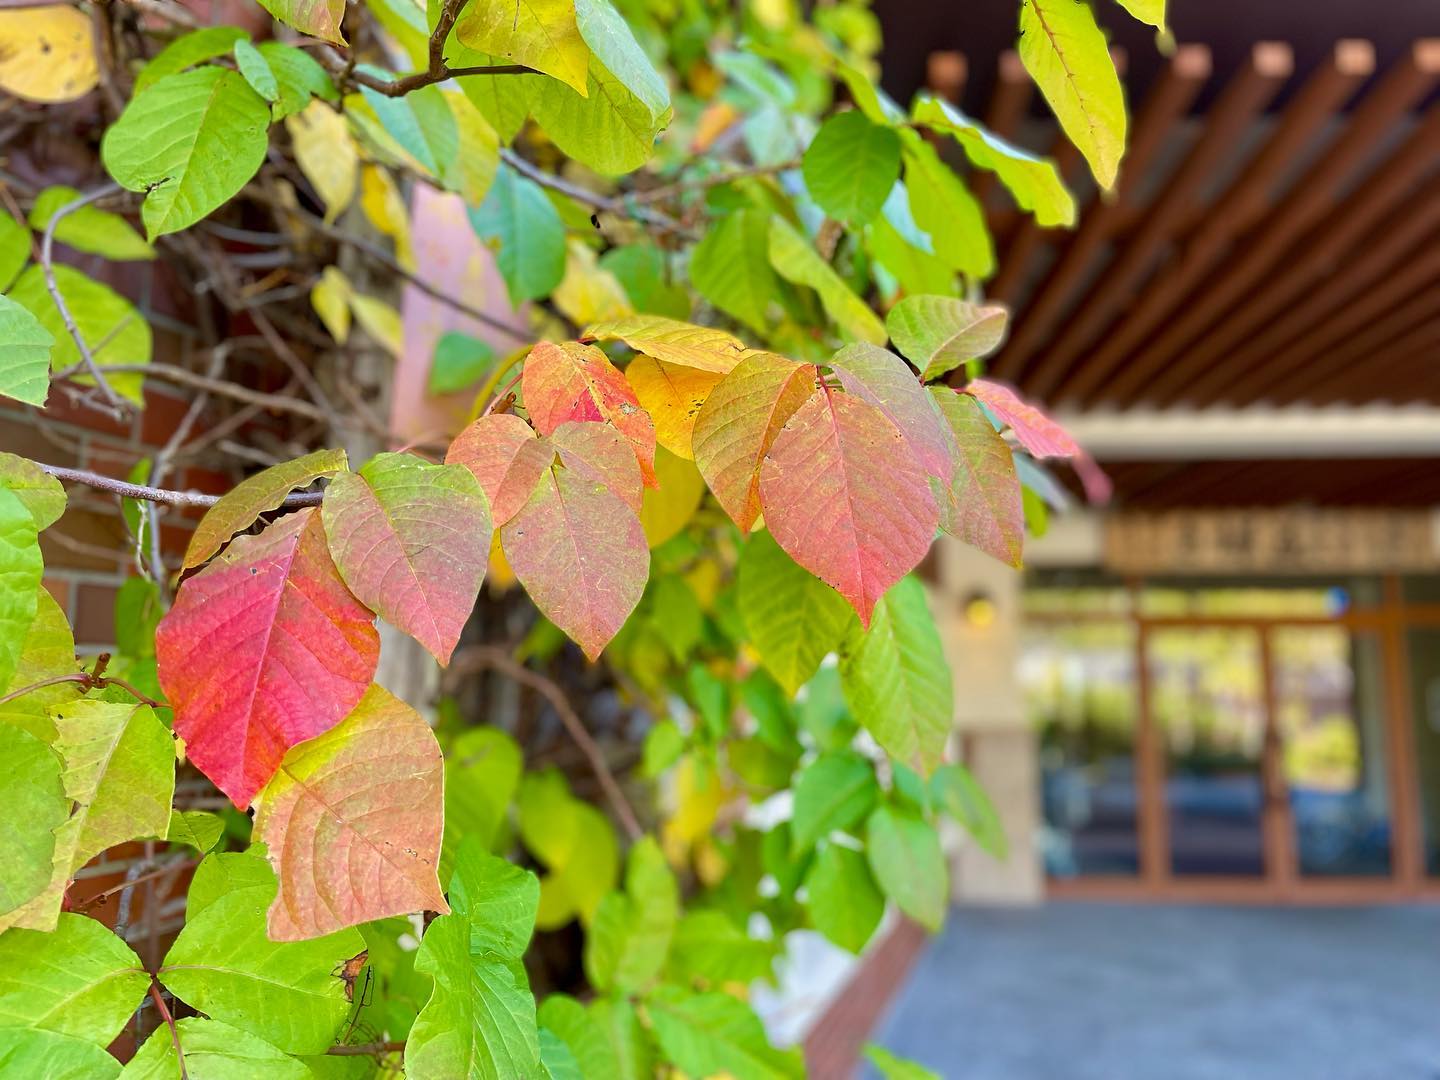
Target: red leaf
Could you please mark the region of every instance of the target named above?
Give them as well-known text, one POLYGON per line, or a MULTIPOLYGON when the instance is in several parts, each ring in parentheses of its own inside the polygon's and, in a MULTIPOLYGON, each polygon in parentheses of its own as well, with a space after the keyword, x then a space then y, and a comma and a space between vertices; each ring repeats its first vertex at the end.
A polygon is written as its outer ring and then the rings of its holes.
POLYGON ((496 525, 500 524, 501 516, 496 505, 502 482, 518 454, 537 437, 527 421, 512 413, 499 413, 479 417, 460 432, 450 445, 445 459, 447 464, 463 464, 476 477, 490 502, 496 525))
POLYGON ((378 663, 379 641, 372 614, 347 589, 331 561, 319 513, 310 507, 282 518, 257 536, 240 536, 212 564, 182 584, 174 605, 155 631, 159 681, 175 711, 174 731, 185 739, 189 759, 243 810, 274 773, 287 748, 330 729, 354 707, 369 686, 378 663))
POLYGON ((712 389, 695 422, 692 443, 696 464, 719 503, 742 530, 749 532, 760 512, 759 475, 761 463, 781 429, 814 390, 815 366, 799 363, 768 352, 752 352, 712 389))
POLYGON ((649 574, 649 550, 637 515, 618 495, 578 468, 554 467, 548 469, 523 508, 501 530, 503 552, 513 571, 542 613, 576 641, 593 661, 616 634, 639 601, 649 574))
POLYGON ((799 564, 832 586, 852 604, 866 627, 876 601, 925 557, 940 516, 927 474, 911 452, 901 431, 877 408, 852 395, 823 389, 811 396, 778 434, 760 470, 760 496, 767 526, 778 544, 799 564))
POLYGON ((841 349, 829 363, 845 390, 880 409, 900 430, 917 458, 929 474, 945 482, 949 481, 953 468, 949 445, 942 422, 919 380, 908 364, 890 351, 865 343, 856 343, 841 349))
POLYGON ((947 425, 954 465, 953 477, 943 490, 940 506, 940 523, 942 530, 1017 569, 1022 563, 1024 530, 1022 490, 1011 450, 975 399, 944 386, 929 388, 947 425))
POLYGON ((253 839, 264 843, 279 886, 268 916, 268 936, 277 942, 307 939, 372 920, 423 910, 449 912, 436 876, 443 826, 443 761, 439 745, 423 717, 378 685, 372 685, 353 711, 331 730, 290 750, 257 801, 253 839))
POLYGON ((598 348, 571 341, 558 345, 542 341, 534 346, 524 364, 522 379, 523 402, 538 433, 548 435, 566 421, 606 421, 614 425, 634 448, 645 486, 654 486, 655 431, 651 418, 642 408, 627 381, 598 348))
POLYGON ((334 478, 322 504, 322 515, 331 554, 343 580, 361 602, 424 645, 441 664, 447 663, 475 603, 488 563, 492 528, 488 504, 478 480, 462 465, 432 465, 410 454, 386 453, 375 456, 358 474, 346 473, 334 478))
POLYGON ((564 466, 591 481, 605 486, 638 515, 643 501, 643 486, 635 457, 625 439, 611 425, 589 422, 570 422, 559 426, 549 438, 564 466))
POLYGON ((1022 446, 1037 458, 1078 456, 1083 452, 1071 435, 1061 426, 1037 407, 1020 399, 1010 387, 981 378, 969 382, 962 390, 985 404, 1001 423, 1009 426, 1022 446))

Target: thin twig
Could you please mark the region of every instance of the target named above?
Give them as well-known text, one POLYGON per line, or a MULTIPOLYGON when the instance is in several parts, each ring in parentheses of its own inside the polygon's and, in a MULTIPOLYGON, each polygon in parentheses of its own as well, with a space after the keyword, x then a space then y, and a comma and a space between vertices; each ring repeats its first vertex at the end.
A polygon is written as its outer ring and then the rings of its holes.
POLYGON ((129 693, 143 704, 153 708, 165 707, 161 703, 142 693, 123 679, 102 674, 109 659, 109 654, 102 653, 97 660, 94 671, 79 671, 50 677, 12 691, 0 698, 0 705, 49 686, 72 682, 80 684, 85 692, 95 689, 103 689, 109 686, 117 686, 129 693))
POLYGON ((802 161, 797 158, 778 163, 745 166, 694 179, 679 181, 641 191, 633 192, 628 195, 629 200, 636 203, 647 204, 661 201, 678 196, 706 191, 710 188, 748 177, 777 174, 799 168, 802 161))
MULTIPOLYGON (((35 462, 39 468, 60 480, 81 484, 117 495, 171 506, 208 508, 220 501, 221 496, 189 491, 166 490, 122 481, 96 473, 35 462)), ((323 492, 302 492, 289 494, 280 505, 283 510, 319 505, 323 492)))
POLYGON ((364 1044, 332 1046, 326 1049, 326 1054, 332 1056, 379 1056, 384 1054, 404 1051, 406 1044, 404 1040, 364 1044))
POLYGON ((72 910, 78 912, 85 912, 112 895, 128 887, 167 876, 198 864, 197 860, 181 858, 168 863, 135 879, 114 886, 76 903, 72 910))
POLYGON ((541 694, 554 709, 566 730, 582 751, 617 817, 632 841, 640 839, 644 833, 637 816, 610 769, 603 753, 571 705, 563 689, 551 679, 528 668, 498 647, 486 645, 470 645, 454 654, 446 674, 448 682, 462 675, 489 668, 495 670, 541 694))
POLYGON ((691 228, 673 217, 635 204, 629 198, 605 196, 546 172, 507 148, 502 148, 499 154, 505 163, 542 187, 547 187, 593 208, 638 221, 661 231, 689 239, 696 239, 697 235, 691 228))
POLYGON ((83 195, 59 208, 51 217, 43 233, 40 264, 47 288, 69 334, 76 344, 88 373, 103 393, 116 420, 123 415, 124 407, 101 371, 58 287, 52 263, 52 252, 56 226, 68 215, 122 190, 118 183, 110 182, 83 195))
MULTIPOLYGON (((214 378, 173 365, 161 363, 139 364, 107 365, 107 369, 113 373, 140 373, 152 378, 268 409, 296 414, 312 420, 328 422, 328 418, 322 410, 305 399, 253 390, 242 385, 222 379, 214 378)), ((76 366, 57 373, 56 379, 71 377, 80 369, 76 366)))
POLYGON ((181 1080, 189 1080, 189 1075, 187 1069, 176 1023, 160 992, 157 980, 152 974, 149 990, 149 994, 156 1006, 162 1018, 169 1027, 176 1056, 181 1080))

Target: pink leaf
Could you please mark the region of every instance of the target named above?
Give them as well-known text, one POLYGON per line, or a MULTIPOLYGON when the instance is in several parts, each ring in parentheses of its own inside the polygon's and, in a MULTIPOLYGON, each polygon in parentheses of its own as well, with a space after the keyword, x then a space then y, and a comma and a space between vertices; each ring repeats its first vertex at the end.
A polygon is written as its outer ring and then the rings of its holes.
POLYGON ((439 745, 425 720, 414 709, 374 684, 344 721, 317 737, 291 748, 257 801, 253 840, 264 843, 278 882, 277 895, 269 910, 267 932, 272 941, 292 941, 317 937, 364 922, 423 910, 449 912, 436 875, 443 828, 443 761, 439 745))
POLYGON ((239 536, 212 564, 182 584, 173 607, 156 630, 159 681, 175 711, 174 731, 186 740, 188 758, 243 810, 274 773, 287 748, 330 729, 350 711, 368 688, 378 664, 379 642, 372 615, 347 589, 330 559, 320 515, 310 507, 282 518, 257 536, 239 536))
POLYGON ((845 390, 880 409, 902 432, 916 457, 929 474, 944 482, 949 482, 953 466, 944 426, 921 383, 907 363, 890 351, 865 343, 856 343, 845 347, 835 354, 829 364, 845 390))
POLYGON ((451 443, 445 459, 447 464, 462 464, 472 472, 485 492, 498 523, 499 516, 495 506, 500 487, 515 458, 527 444, 535 441, 535 433, 526 421, 512 413, 499 413, 479 417, 462 430, 451 443))
POLYGON ((447 663, 473 607, 488 564, 492 528, 488 504, 478 480, 462 465, 432 465, 410 454, 388 453, 375 456, 358 474, 342 474, 333 480, 321 507, 331 554, 344 581, 359 600, 426 647, 441 664, 447 663))
POLYGON ((650 416, 644 411, 627 381, 598 348, 572 341, 558 345, 542 341, 534 346, 523 365, 522 390, 525 407, 538 433, 548 435, 566 421, 605 421, 611 423, 631 443, 639 463, 644 485, 654 486, 655 430, 650 416))
POLYGON ((940 526, 944 531, 1011 566, 1019 568, 1023 555, 1024 521, 1022 491, 1012 452, 974 398, 942 386, 929 388, 947 425, 954 462, 953 476, 942 492, 940 503, 940 526))
POLYGON ((760 497, 767 527, 777 542, 796 562, 832 586, 849 601, 867 627, 876 600, 923 559, 933 539, 940 514, 927 475, 907 445, 903 433, 878 409, 853 395, 822 389, 811 396, 780 431, 760 470, 760 497))
POLYGON ((983 379, 976 379, 969 382, 962 390, 984 403, 1001 423, 1009 426, 1022 446, 1037 458, 1054 457, 1074 457, 1083 452, 1070 434, 1056 422, 1037 407, 1022 400, 1009 386, 983 379))
POLYGON ((591 481, 605 486, 638 515, 643 502, 643 486, 636 460, 625 439, 611 425, 589 422, 570 422, 557 427, 549 438, 564 466, 591 481))
POLYGON ((700 411, 694 427, 692 445, 697 466, 722 507, 743 531, 750 531, 760 513, 759 476, 761 462, 786 422, 814 391, 815 366, 796 362, 771 353, 753 352, 740 363, 713 388, 700 411))

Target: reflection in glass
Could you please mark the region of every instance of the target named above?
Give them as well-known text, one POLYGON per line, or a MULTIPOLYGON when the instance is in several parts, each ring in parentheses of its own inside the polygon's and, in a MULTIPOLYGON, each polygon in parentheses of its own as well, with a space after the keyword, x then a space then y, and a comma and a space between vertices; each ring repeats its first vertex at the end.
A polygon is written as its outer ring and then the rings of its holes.
POLYGON ((1137 798, 1134 765, 1135 704, 1134 629, 1127 624, 1095 623, 1030 627, 1024 635, 1019 671, 1028 717, 1040 737, 1044 819, 1042 846, 1048 874, 1060 877, 1094 874, 1131 875, 1138 873, 1137 798))
POLYGON ((1152 716, 1162 737, 1166 758, 1166 803, 1173 874, 1258 876, 1264 873, 1262 763, 1265 715, 1258 636, 1253 630, 1224 628, 1155 630, 1148 637, 1147 658, 1150 670, 1152 716))
POLYGON ((1384 875, 1390 872, 1390 829, 1383 728, 1382 672, 1378 642, 1371 636, 1354 637, 1342 626, 1278 628, 1271 638, 1277 720, 1284 746, 1283 773, 1289 788, 1300 874, 1305 875, 1384 875))
POLYGON ((1421 799, 1426 868, 1428 875, 1440 877, 1440 627, 1415 627, 1407 635, 1407 650, 1416 763, 1421 799))

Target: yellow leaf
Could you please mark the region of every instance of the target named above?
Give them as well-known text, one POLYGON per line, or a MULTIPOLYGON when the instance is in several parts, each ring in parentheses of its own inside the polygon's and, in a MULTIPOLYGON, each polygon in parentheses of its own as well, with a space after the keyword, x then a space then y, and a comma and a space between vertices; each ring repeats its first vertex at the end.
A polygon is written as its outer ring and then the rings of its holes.
POLYGON ((711 559, 703 559, 682 575, 683 579, 698 599, 702 610, 708 612, 712 610, 722 584, 722 575, 719 563, 711 559))
POLYGON ((311 303, 332 337, 340 344, 344 344, 348 338, 351 324, 350 303, 352 288, 347 278, 337 267, 329 266, 323 270, 320 280, 311 290, 311 303))
POLYGON ((579 31, 574 0, 508 0, 504 3, 478 2, 466 5, 456 24, 455 34, 464 45, 543 72, 569 85, 582 97, 587 97, 590 51, 579 31))
POLYGON ((633 309, 622 285, 612 274, 599 268, 594 251, 582 242, 572 238, 569 243, 564 277, 551 295, 557 308, 574 322, 582 325, 594 322, 620 319, 633 313, 633 309))
POLYGON ((655 465, 658 487, 644 489, 640 519, 649 547, 654 548, 675 536, 690 520, 699 506, 705 490, 704 480, 693 462, 676 456, 662 447, 657 447, 655 465))
POLYGON ((285 123, 291 137, 297 161, 303 173, 313 186, 326 207, 325 222, 332 222, 350 203, 355 196, 358 153, 345 117, 323 102, 316 100, 299 113, 286 117, 285 123))
POLYGON ((493 595, 505 592, 514 585, 517 579, 504 554, 500 537, 500 532, 497 528, 493 533, 487 582, 493 595))
POLYGON ((698 761, 693 754, 681 759, 674 772, 674 787, 675 813, 662 824, 661 836, 663 848, 671 864, 680 865, 692 846, 708 837, 722 807, 731 795, 713 768, 698 761))
POLYGON ((26 9, 0 12, 0 88, 27 100, 43 103, 59 103, 74 100, 89 92, 99 82, 90 19, 78 9, 63 4, 26 9))
POLYGON ((364 330, 398 360, 403 355, 403 325, 398 311, 390 305, 376 298, 359 294, 351 294, 350 303, 354 316, 364 330))
POLYGON ((652 416, 658 444, 681 458, 693 460, 691 441, 696 418, 711 390, 724 376, 718 373, 670 364, 642 354, 635 357, 626 368, 625 374, 640 404, 652 416))
MULTIPOLYGON (((742 118, 743 114, 732 105, 722 101, 708 106, 702 113, 696 125, 690 148, 692 154, 707 151, 716 140, 742 118)), ((702 97, 707 96, 702 91, 696 90, 702 97)), ((720 81, 717 75, 717 89, 720 81)))
POLYGON ((619 339, 634 350, 665 362, 727 375, 747 353, 742 341, 724 331, 655 315, 637 314, 589 326, 582 335, 585 340, 619 339))
POLYGON ((367 163, 361 170, 361 208, 372 225, 381 233, 391 237, 395 241, 396 258, 402 267, 413 272, 416 266, 410 235, 410 224, 404 200, 388 170, 367 163))
POLYGON ((494 129, 472 102, 461 93, 447 93, 445 98, 456 120, 459 138, 459 149, 445 177, 447 186, 458 192, 469 206, 477 206, 483 201, 493 183, 499 160, 499 139, 494 129))

